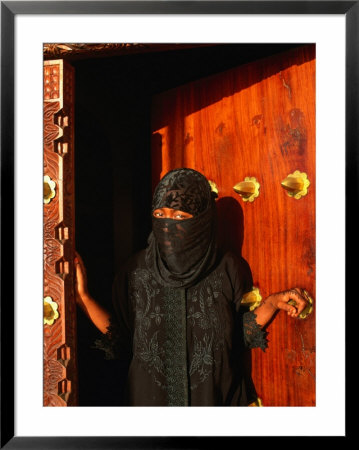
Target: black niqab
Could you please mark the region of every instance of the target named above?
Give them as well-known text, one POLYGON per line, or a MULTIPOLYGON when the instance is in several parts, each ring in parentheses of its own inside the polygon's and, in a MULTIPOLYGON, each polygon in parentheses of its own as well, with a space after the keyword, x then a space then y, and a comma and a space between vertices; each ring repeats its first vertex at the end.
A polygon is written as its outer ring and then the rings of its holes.
POLYGON ((154 193, 152 207, 152 212, 159 208, 170 208, 183 211, 193 215, 191 219, 181 220, 152 217, 152 232, 149 237, 146 258, 148 266, 153 272, 158 282, 166 286, 182 288, 188 287, 198 281, 212 270, 215 264, 217 251, 216 238, 216 215, 214 197, 207 179, 200 173, 192 169, 181 168, 170 171, 159 183, 154 193))

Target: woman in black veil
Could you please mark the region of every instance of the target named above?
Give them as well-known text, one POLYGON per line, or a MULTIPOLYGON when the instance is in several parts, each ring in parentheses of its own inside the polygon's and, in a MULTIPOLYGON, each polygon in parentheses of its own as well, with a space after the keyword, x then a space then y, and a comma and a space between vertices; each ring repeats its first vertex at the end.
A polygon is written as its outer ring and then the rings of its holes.
POLYGON ((252 289, 252 283, 237 257, 230 252, 222 253, 217 246, 216 211, 215 196, 206 178, 200 173, 192 169, 181 168, 168 172, 159 183, 154 193, 152 205, 152 231, 148 240, 148 247, 132 257, 117 275, 113 284, 113 312, 107 312, 92 298, 87 289, 86 272, 80 256, 76 257, 78 302, 103 335, 96 343, 97 348, 104 350, 107 358, 118 358, 129 364, 126 391, 126 405, 135 406, 245 406, 249 403, 244 386, 244 374, 242 364, 243 349, 259 347, 264 351, 267 345, 265 327, 278 310, 284 310, 292 317, 298 317, 307 305, 305 292, 298 288, 270 295, 252 312, 241 307, 242 296, 252 289), (297 305, 288 304, 289 300, 294 300, 297 305))

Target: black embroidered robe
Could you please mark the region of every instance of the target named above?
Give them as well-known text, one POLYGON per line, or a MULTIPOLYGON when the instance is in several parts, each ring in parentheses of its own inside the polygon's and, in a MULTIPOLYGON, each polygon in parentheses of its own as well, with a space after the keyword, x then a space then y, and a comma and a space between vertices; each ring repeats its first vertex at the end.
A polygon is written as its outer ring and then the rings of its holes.
POLYGON ((245 406, 251 401, 245 388, 245 376, 243 364, 243 350, 260 346, 264 351, 267 344, 264 332, 255 321, 255 313, 244 309, 241 305, 242 296, 252 288, 250 279, 239 259, 229 253, 225 254, 212 272, 206 277, 187 289, 161 286, 146 265, 145 250, 132 258, 114 281, 113 294, 114 316, 108 331, 96 345, 106 351, 108 358, 119 358, 127 361, 129 366, 126 390, 126 404, 133 406, 245 406))

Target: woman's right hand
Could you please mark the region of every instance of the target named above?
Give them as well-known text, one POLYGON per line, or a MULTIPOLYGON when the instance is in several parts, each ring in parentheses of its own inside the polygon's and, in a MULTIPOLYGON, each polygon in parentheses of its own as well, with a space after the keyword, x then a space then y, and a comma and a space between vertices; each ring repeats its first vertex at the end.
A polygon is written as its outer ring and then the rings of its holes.
POLYGON ((78 253, 79 252, 75 252, 76 255, 74 260, 76 272, 76 292, 77 302, 81 301, 80 300, 84 301, 85 298, 89 296, 87 282, 87 278, 86 269, 83 261, 81 257, 78 253))

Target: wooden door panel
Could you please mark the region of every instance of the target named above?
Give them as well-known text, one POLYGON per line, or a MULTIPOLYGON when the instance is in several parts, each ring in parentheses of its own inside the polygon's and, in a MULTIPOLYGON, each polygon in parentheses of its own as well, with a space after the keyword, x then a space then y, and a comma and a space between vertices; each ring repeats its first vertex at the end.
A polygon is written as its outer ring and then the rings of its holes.
POLYGON ((44 386, 43 406, 72 406, 78 404, 77 393, 76 332, 76 303, 74 297, 74 274, 73 269, 74 247, 74 143, 73 105, 74 97, 74 69, 62 60, 53 60, 44 62, 44 205, 43 209, 44 225, 44 386))
MULTIPOLYGON (((218 208, 220 212, 221 237, 225 237, 226 245, 242 255, 250 265, 254 281, 254 286, 258 287, 263 298, 274 292, 297 286, 305 288, 315 297, 315 46, 308 45, 193 82, 156 96, 153 103, 152 142, 152 177, 154 186, 168 170, 178 167, 190 167, 200 171, 217 184, 219 192, 218 208), (281 181, 297 170, 307 173, 310 184, 307 195, 298 200, 290 197, 281 185, 281 181), (252 202, 244 202, 232 187, 247 177, 255 177, 260 184, 259 196, 252 202)), ((266 406, 311 406, 315 404, 315 311, 305 320, 292 320, 281 312, 268 327, 269 348, 264 353, 257 349, 252 351, 252 376, 258 395, 266 406)))

